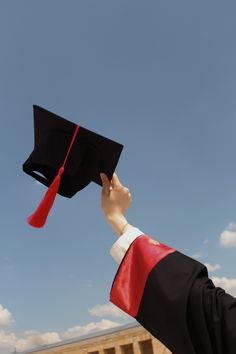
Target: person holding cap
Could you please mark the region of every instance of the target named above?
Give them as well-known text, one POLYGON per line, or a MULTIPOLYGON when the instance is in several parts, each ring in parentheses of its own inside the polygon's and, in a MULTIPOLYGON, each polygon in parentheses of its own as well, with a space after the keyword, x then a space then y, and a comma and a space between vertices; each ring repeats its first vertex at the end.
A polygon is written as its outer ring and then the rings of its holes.
POLYGON ((236 300, 222 289, 216 287, 208 277, 207 269, 203 264, 150 237, 128 222, 125 215, 130 206, 132 199, 129 189, 123 186, 118 177, 114 172, 118 163, 122 151, 123 145, 117 142, 62 117, 39 106, 33 105, 34 121, 34 148, 23 165, 23 171, 44 185, 48 188, 34 213, 28 217, 28 224, 33 227, 40 228, 44 227, 55 200, 57 194, 70 199, 92 182, 102 186, 102 208, 106 219, 117 235, 118 239, 111 248, 111 255, 120 264, 112 285, 110 295, 111 302, 133 317, 154 336, 162 342, 175 354, 236 354, 236 300))
POLYGON ((129 223, 125 216, 130 206, 132 199, 129 189, 123 186, 116 174, 113 175, 111 182, 105 174, 100 174, 103 184, 101 202, 103 212, 107 221, 118 237, 111 249, 111 255, 118 262, 119 266, 112 285, 110 295, 110 301, 135 319, 155 337, 168 347, 175 354, 236 354, 236 299, 220 288, 215 286, 208 276, 207 268, 199 262, 158 241, 156 241, 129 223))

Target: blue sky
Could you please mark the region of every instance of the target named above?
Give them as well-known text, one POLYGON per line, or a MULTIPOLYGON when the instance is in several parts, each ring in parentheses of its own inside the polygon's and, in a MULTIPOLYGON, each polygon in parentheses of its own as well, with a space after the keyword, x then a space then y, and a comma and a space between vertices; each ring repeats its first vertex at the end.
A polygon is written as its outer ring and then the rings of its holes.
POLYGON ((190 256, 196 257, 216 272, 209 273, 217 283, 236 296, 235 252, 236 238, 235 224, 236 170, 235 158, 236 144, 236 72, 235 17, 236 5, 234 1, 122 1, 95 0, 7 1, 2 0, 0 6, 0 112, 1 126, 0 135, 1 179, 0 316, 0 353, 28 349, 34 345, 34 338, 41 338, 42 344, 121 323, 130 322, 130 318, 120 317, 108 304, 109 292, 117 267, 108 252, 116 238, 104 219, 100 207, 100 187, 92 183, 70 201, 59 196, 45 228, 38 231, 27 226, 26 218, 34 209, 45 191, 44 187, 22 172, 22 164, 33 148, 33 130, 32 105, 37 104, 125 145, 117 171, 121 180, 132 191, 133 203, 128 214, 129 221, 150 235, 190 256))

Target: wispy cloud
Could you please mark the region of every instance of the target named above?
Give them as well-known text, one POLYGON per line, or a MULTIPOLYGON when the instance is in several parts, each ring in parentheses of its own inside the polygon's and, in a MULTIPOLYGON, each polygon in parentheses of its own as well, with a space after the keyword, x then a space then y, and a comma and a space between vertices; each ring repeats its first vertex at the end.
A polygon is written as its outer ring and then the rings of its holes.
POLYGON ((59 334, 55 332, 51 332, 41 333, 37 331, 28 331, 24 333, 25 338, 16 340, 15 347, 18 352, 23 351, 34 348, 55 343, 60 341, 61 339, 59 334))
POLYGON ((221 247, 227 248, 236 247, 236 224, 231 222, 227 227, 227 229, 222 232, 220 236, 220 243, 221 247))
POLYGON ((107 317, 121 318, 125 318, 129 316, 125 315, 127 314, 121 310, 116 306, 111 303, 106 303, 108 304, 98 305, 97 305, 89 310, 90 315, 100 317, 109 316, 107 317))
POLYGON ((215 285, 215 286, 223 288, 224 290, 233 296, 236 296, 236 278, 217 277, 213 277, 212 280, 215 285))
POLYGON ((209 243, 209 239, 207 237, 203 242, 204 246, 205 245, 209 243))
POLYGON ((201 252, 197 252, 192 255, 190 256, 195 259, 199 259, 203 258, 203 256, 201 252))
POLYGON ((217 264, 214 265, 209 263, 205 263, 205 265, 207 268, 209 272, 214 272, 220 269, 221 269, 221 265, 217 264))
POLYGON ((93 284, 89 283, 84 283, 80 284, 80 287, 86 289, 92 289, 93 288, 93 284))
POLYGON ((64 338, 67 339, 78 337, 84 335, 101 330, 104 330, 115 327, 120 325, 120 323, 115 322, 105 319, 100 320, 102 321, 96 322, 92 322, 84 326, 76 326, 68 329, 63 335, 64 338))

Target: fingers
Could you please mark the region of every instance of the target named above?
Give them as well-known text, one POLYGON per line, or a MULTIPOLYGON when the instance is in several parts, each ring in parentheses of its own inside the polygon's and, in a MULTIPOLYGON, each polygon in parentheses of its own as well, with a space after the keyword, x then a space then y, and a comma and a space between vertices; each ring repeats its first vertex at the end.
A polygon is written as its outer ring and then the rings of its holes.
POLYGON ((110 189, 115 188, 113 189, 120 189, 118 190, 122 189, 124 193, 128 195, 131 200, 131 195, 130 191, 127 187, 123 186, 118 177, 116 173, 114 173, 112 178, 111 183, 112 188, 110 186, 110 189))
POLYGON ((112 179, 110 183, 110 181, 105 173, 101 173, 100 176, 102 181, 103 187, 103 188, 102 192, 106 195, 108 195, 112 189, 122 190, 123 192, 124 193, 128 195, 131 200, 131 194, 128 188, 123 186, 118 177, 116 173, 114 173, 112 179))
POLYGON ((100 176, 102 181, 103 187, 102 193, 107 194, 109 194, 110 190, 110 182, 107 176, 105 175, 107 174, 101 173, 100 176))
POLYGON ((112 179, 112 185, 114 188, 118 187, 122 187, 122 185, 116 173, 114 173, 112 179))

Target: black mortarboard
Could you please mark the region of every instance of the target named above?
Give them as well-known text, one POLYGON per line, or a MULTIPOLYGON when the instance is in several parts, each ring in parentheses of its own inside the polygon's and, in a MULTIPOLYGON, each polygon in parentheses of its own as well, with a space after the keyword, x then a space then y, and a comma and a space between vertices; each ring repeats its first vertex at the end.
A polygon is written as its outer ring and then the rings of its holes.
POLYGON ((34 104, 34 129, 35 143, 33 151, 23 165, 24 171, 49 188, 43 200, 34 214, 28 220, 31 226, 42 227, 51 208, 57 192, 63 196, 70 198, 85 187, 92 181, 100 185, 103 185, 99 173, 103 172, 111 179, 117 165, 123 146, 120 144, 80 126, 34 104))

